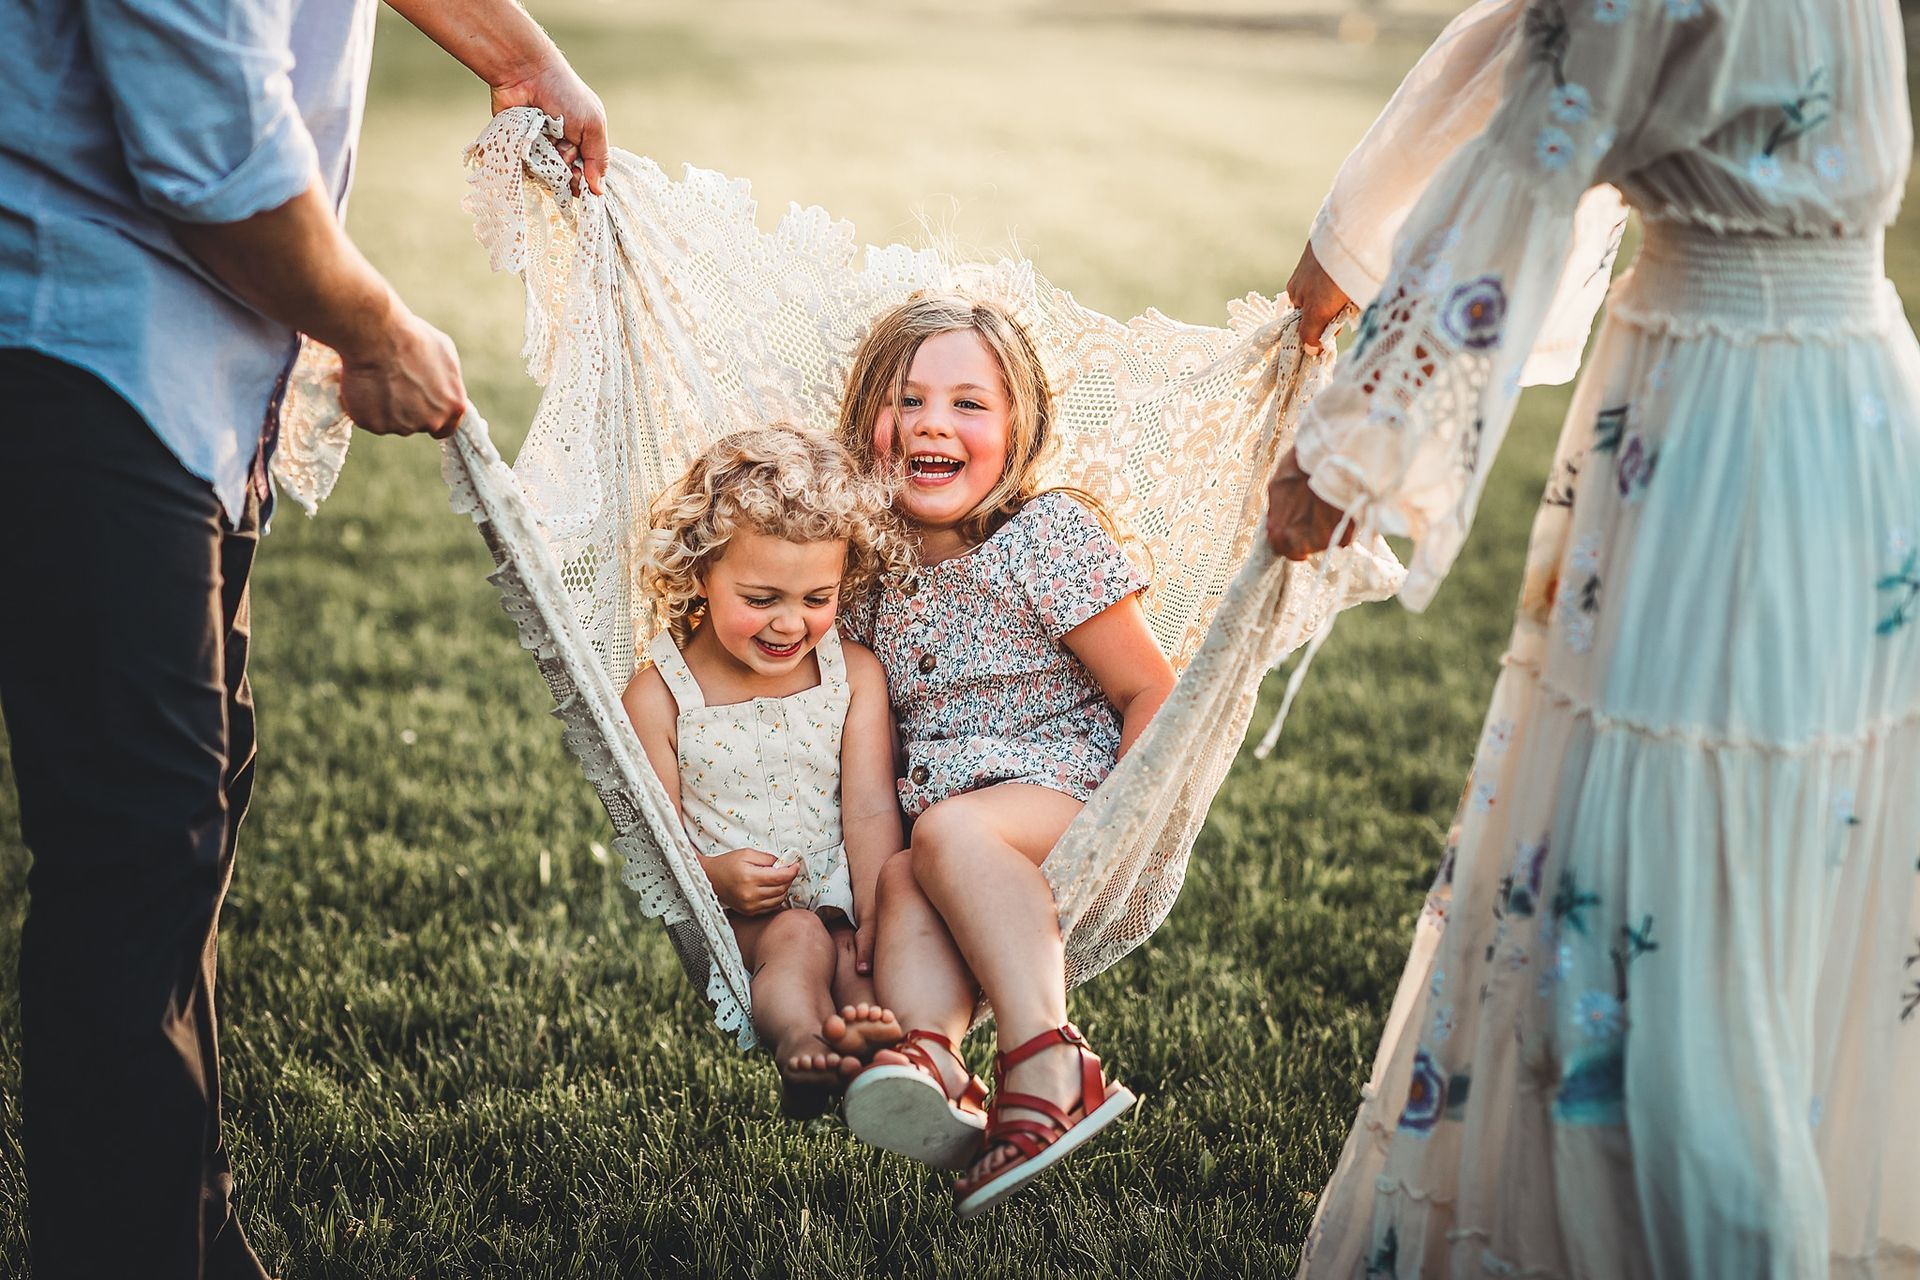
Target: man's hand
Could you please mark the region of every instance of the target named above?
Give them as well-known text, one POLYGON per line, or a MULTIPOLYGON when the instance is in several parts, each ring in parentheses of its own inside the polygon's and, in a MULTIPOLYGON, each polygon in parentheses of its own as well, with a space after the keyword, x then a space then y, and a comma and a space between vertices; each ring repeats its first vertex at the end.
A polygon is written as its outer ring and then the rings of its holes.
POLYGON ((343 408, 359 427, 377 435, 408 435, 423 431, 440 440, 449 437, 457 427, 467 407, 460 365, 454 345, 446 335, 409 312, 401 311, 389 328, 386 340, 367 347, 364 353, 342 351, 341 403, 343 408))
MULTIPOLYGON (((1294 450, 1290 449, 1278 462, 1268 485, 1267 535, 1275 554, 1297 562, 1327 549, 1343 517, 1342 511, 1318 496, 1309 486, 1307 473, 1300 469, 1294 450)), ((1339 541, 1342 546, 1351 544, 1355 531, 1350 524, 1339 541)))
POLYGON ((517 0, 389 0, 389 5, 490 86, 493 114, 512 107, 532 106, 564 121, 564 138, 556 145, 564 161, 576 169, 575 194, 584 186, 601 195, 609 154, 605 111, 599 99, 574 72, 563 55, 517 0))
POLYGON ((604 177, 610 156, 605 110, 599 98, 579 77, 556 49, 547 63, 530 76, 511 83, 491 85, 492 112, 496 114, 511 107, 532 106, 563 121, 563 136, 555 145, 563 161, 576 170, 572 191, 578 196, 583 184, 597 194, 604 194, 604 177))
POLYGON ((742 915, 761 915, 778 909, 784 904, 790 885, 802 869, 799 861, 781 866, 774 855, 763 851, 744 848, 702 859, 702 864, 723 906, 742 915))
POLYGON ((1319 352, 1323 333, 1352 302, 1321 266, 1310 241, 1305 245, 1286 287, 1286 292, 1292 304, 1301 311, 1300 331, 1302 346, 1309 352, 1319 352))
POLYGON ((172 223, 177 241, 234 294, 264 314, 334 349, 342 356, 342 405, 358 425, 378 435, 405 435, 424 431, 442 439, 454 430, 467 406, 458 359, 447 337, 411 313, 385 279, 363 257, 341 228, 332 200, 316 177, 305 191, 287 203, 230 224, 172 223))

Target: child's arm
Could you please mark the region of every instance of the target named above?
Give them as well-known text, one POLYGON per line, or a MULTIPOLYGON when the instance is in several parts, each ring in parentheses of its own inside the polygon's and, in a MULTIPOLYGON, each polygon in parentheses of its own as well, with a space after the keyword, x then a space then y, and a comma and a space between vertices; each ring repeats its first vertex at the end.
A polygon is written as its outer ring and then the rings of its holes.
POLYGON ((1137 593, 1120 600, 1064 634, 1061 641, 1084 664, 1122 718, 1120 755, 1132 746, 1174 686, 1175 673, 1151 636, 1137 593))
POLYGON ((672 803, 677 816, 682 816, 677 753, 677 730, 678 708, 666 683, 655 667, 649 666, 632 676, 622 696, 623 706, 648 759, 672 803))
MULTIPOLYGON (((651 665, 634 676, 621 697, 624 708, 647 757, 672 802, 676 816, 682 817, 677 752, 677 706, 665 682, 651 665)), ((761 914, 781 907, 791 882, 801 868, 797 863, 782 867, 771 853, 742 848, 714 857, 695 855, 725 909, 748 915, 761 914)))
POLYGON ((895 787, 894 730, 884 670, 875 656, 861 645, 842 641, 851 696, 842 738, 842 824, 856 916, 856 973, 871 974, 876 886, 882 864, 905 844, 895 787))

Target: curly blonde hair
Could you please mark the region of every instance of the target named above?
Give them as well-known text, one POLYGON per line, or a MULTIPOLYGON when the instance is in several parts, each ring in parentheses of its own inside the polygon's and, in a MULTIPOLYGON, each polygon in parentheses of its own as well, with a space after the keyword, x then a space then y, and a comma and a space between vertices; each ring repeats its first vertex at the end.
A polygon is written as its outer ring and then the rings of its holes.
POLYGON ((841 591, 843 601, 882 579, 911 575, 917 562, 891 511, 891 490, 883 480, 861 475, 844 449, 823 434, 782 423, 732 432, 705 448, 682 477, 658 496, 649 513, 650 532, 640 574, 660 622, 684 646, 706 609, 698 581, 721 556, 731 539, 743 529, 798 543, 845 539, 848 550, 841 591))
POLYGON ((905 444, 901 432, 895 432, 893 456, 881 457, 875 453, 874 432, 881 411, 901 401, 916 353, 928 338, 954 331, 972 332, 983 342, 999 367, 1009 398, 1009 435, 1006 467, 996 483, 961 524, 961 533, 974 543, 984 540, 1041 492, 1065 492, 1088 507, 1112 535, 1121 535, 1104 503, 1079 487, 1059 485, 1041 489, 1037 479, 1053 434, 1054 400, 1042 358, 1030 335, 1011 313, 996 302, 955 292, 923 291, 877 317, 856 351, 836 431, 837 438, 864 473, 893 477, 903 466, 905 444))

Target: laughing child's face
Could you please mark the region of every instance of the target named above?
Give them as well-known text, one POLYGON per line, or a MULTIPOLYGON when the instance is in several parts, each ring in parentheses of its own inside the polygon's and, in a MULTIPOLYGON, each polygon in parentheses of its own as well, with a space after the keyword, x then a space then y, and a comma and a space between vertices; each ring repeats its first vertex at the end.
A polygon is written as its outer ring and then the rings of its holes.
POLYGON ((903 395, 897 407, 883 408, 875 420, 874 453, 881 458, 898 452, 904 465, 904 483, 895 501, 896 512, 927 531, 949 531, 973 514, 999 481, 1007 464, 1012 404, 997 360, 981 337, 970 330, 952 330, 925 339, 913 357, 903 395))
POLYGON ((711 629, 713 637, 731 658, 758 676, 780 676, 793 672, 834 623, 848 549, 845 539, 798 543, 743 528, 730 539, 722 553, 699 580, 707 611, 702 630, 711 629))

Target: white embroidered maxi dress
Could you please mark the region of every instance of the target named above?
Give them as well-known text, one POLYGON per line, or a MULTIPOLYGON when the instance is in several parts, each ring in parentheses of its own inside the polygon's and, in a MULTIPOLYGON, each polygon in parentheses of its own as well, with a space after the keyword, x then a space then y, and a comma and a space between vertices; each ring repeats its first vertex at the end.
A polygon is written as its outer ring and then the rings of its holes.
POLYGON ((1301 1269, 1306 1276, 1911 1277, 1920 1274, 1920 353, 1882 266, 1882 238, 1903 193, 1911 146, 1900 13, 1893 0, 1491 0, 1461 17, 1415 72, 1343 171, 1314 234, 1320 258, 1355 297, 1376 297, 1334 382, 1310 409, 1297 443, 1315 489, 1369 527, 1416 540, 1405 602, 1423 607, 1455 557, 1525 372, 1569 372, 1613 253, 1597 222, 1617 187, 1646 228, 1639 261, 1615 286, 1534 526, 1521 605, 1458 818, 1423 913, 1355 1125, 1318 1210, 1301 1269))

